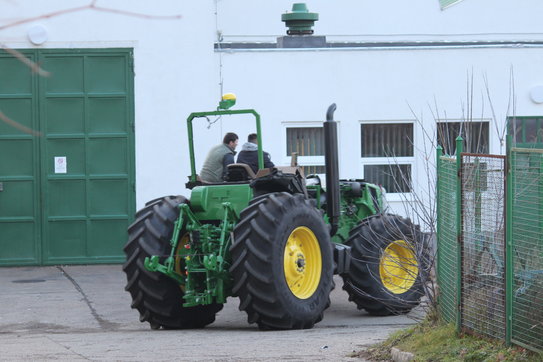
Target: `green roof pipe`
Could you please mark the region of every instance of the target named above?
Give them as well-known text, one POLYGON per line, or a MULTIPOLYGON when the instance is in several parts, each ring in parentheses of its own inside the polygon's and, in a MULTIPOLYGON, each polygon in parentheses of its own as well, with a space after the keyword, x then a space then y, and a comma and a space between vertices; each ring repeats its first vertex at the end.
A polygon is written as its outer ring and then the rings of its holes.
POLYGON ((285 24, 288 29, 287 32, 288 35, 310 35, 314 32, 312 28, 315 22, 319 19, 318 13, 309 13, 306 3, 294 3, 292 7, 292 11, 281 15, 281 19, 285 24))

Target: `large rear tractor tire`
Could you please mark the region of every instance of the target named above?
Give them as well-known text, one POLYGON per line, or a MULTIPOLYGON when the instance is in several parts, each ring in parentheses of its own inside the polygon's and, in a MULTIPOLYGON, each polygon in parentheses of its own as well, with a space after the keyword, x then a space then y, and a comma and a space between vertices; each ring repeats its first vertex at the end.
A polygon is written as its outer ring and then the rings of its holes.
POLYGON ((240 221, 234 230, 234 241, 231 247, 232 265, 230 269, 234 281, 233 294, 241 299, 239 309, 248 313, 248 323, 257 323, 260 329, 302 329, 311 328, 322 319, 324 310, 330 305, 329 295, 333 284, 333 255, 328 229, 323 220, 321 213, 306 200, 303 195, 282 192, 264 195, 254 199, 247 208, 241 212, 240 221))
MULTIPOLYGON (((124 248, 127 259, 123 267, 127 277, 127 284, 125 288, 131 295, 133 301, 131 307, 140 311, 140 322, 149 322, 152 329, 164 328, 169 329, 201 328, 215 321, 215 314, 222 309, 222 304, 215 304, 192 307, 183 307, 183 287, 162 273, 149 271, 144 268, 144 258, 154 255, 161 256, 160 260, 161 264, 171 251, 170 241, 173 233, 174 223, 179 215, 179 204, 188 202, 183 196, 168 196, 150 202, 136 214, 136 220, 128 229, 129 239, 124 248)), ((180 257, 176 262, 176 270, 181 270, 183 261, 180 257)), ((188 233, 181 239, 181 244, 188 241, 188 233)))
POLYGON ((394 215, 378 215, 365 220, 351 230, 349 239, 344 243, 351 247, 352 259, 349 273, 342 275, 344 282, 343 288, 349 295, 349 300, 354 302, 359 309, 365 309, 369 314, 381 316, 393 314, 405 314, 420 303, 420 299, 424 294, 423 284, 426 280, 428 272, 428 253, 418 226, 413 225, 410 220, 394 215))

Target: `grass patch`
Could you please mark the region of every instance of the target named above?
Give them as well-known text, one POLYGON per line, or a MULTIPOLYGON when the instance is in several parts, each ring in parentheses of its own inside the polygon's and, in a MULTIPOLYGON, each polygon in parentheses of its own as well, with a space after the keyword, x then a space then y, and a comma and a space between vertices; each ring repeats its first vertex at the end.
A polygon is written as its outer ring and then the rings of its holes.
POLYGON ((437 322, 424 321, 413 327, 396 332, 385 341, 355 355, 352 357, 361 357, 375 361, 391 361, 390 351, 393 346, 403 351, 410 352, 415 355, 415 361, 470 361, 474 362, 483 361, 543 361, 543 353, 535 353, 519 347, 507 347, 502 343, 465 334, 457 335, 454 326, 437 322))

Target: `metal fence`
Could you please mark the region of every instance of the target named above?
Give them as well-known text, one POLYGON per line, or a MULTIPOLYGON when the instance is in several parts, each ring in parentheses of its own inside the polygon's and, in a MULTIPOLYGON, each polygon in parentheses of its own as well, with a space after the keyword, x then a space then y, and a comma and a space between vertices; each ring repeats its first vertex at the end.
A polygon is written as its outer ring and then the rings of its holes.
POLYGON ((462 154, 461 171, 461 216, 462 220, 461 237, 461 254, 462 262, 461 285, 461 323, 462 327, 494 338, 505 339, 506 335, 505 306, 505 217, 505 156, 462 154))
POLYGON ((512 271, 511 275, 512 313, 512 342, 527 347, 543 350, 543 149, 518 149, 512 148, 510 153, 511 171, 511 183, 510 187, 511 199, 511 255, 512 271))
POLYGON ((437 274, 439 290, 439 310, 440 314, 444 320, 450 323, 457 321, 458 289, 457 275, 460 269, 458 252, 457 227, 458 224, 455 211, 457 208, 457 188, 458 184, 457 171, 457 163, 456 158, 446 157, 440 154, 443 153, 439 147, 438 164, 438 175, 437 196, 438 210, 443 210, 437 214, 438 240, 437 256, 438 260, 437 269, 437 274))
POLYGON ((508 147, 508 156, 480 155, 462 153, 462 140, 458 139, 456 147, 460 157, 444 156, 438 147, 437 171, 438 248, 437 273, 439 289, 439 311, 444 321, 456 323, 457 328, 519 345, 535 351, 543 351, 543 149, 523 149, 508 147))

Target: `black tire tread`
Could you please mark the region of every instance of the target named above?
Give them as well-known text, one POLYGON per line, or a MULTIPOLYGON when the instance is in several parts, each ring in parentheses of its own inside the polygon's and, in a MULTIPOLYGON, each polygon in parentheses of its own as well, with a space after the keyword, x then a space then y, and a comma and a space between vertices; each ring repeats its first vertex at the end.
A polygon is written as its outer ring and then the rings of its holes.
MULTIPOLYGON (((394 314, 403 314, 407 313, 418 304, 423 293, 420 273, 424 272, 425 266, 419 267, 419 274, 415 283, 407 292, 395 296, 383 286, 380 280, 378 269, 379 259, 383 249, 390 242, 397 239, 399 232, 413 243, 415 248, 424 247, 418 226, 414 226, 410 220, 397 215, 382 214, 374 216, 364 220, 351 230, 349 239, 344 243, 351 247, 352 259, 349 273, 342 275, 344 283, 343 288, 349 295, 349 300, 355 303, 359 309, 364 309, 372 315, 383 316, 394 314)), ((418 264, 423 261, 417 260, 418 264)))
POLYGON ((128 241, 124 248, 126 260, 122 268, 127 277, 127 283, 125 289, 131 294, 132 300, 131 308, 139 310, 141 322, 149 322, 152 329, 164 328, 169 329, 201 328, 215 321, 215 314, 222 309, 222 304, 213 304, 187 308, 182 306, 183 300, 183 293, 178 285, 171 279, 163 274, 146 270, 143 263, 145 258, 154 255, 162 255, 161 262, 170 250, 170 240, 174 225, 179 213, 177 206, 182 203, 188 203, 187 199, 181 196, 168 196, 147 202, 145 207, 136 213, 136 220, 128 228, 128 241))
MULTIPOLYGON (((330 304, 329 294, 330 290, 326 292, 326 306, 310 320, 295 316, 286 309, 274 286, 275 277, 272 273, 272 251, 277 240, 274 240, 273 232, 277 229, 285 211, 294 208, 303 208, 314 217, 322 219, 321 214, 301 195, 293 195, 283 192, 263 195, 252 200, 248 207, 241 212, 241 221, 234 230, 234 241, 230 250, 232 257, 232 265, 230 269, 234 283, 232 290, 233 294, 240 297, 240 310, 247 312, 249 323, 257 323, 260 329, 300 329, 311 328, 314 324, 322 319, 324 309, 330 304)), ((329 274, 330 281, 325 288, 331 288, 332 280, 332 269, 329 274)), ((331 254, 331 243, 328 242, 330 249, 331 254)), ((328 272, 323 269, 323 274, 328 272)))

